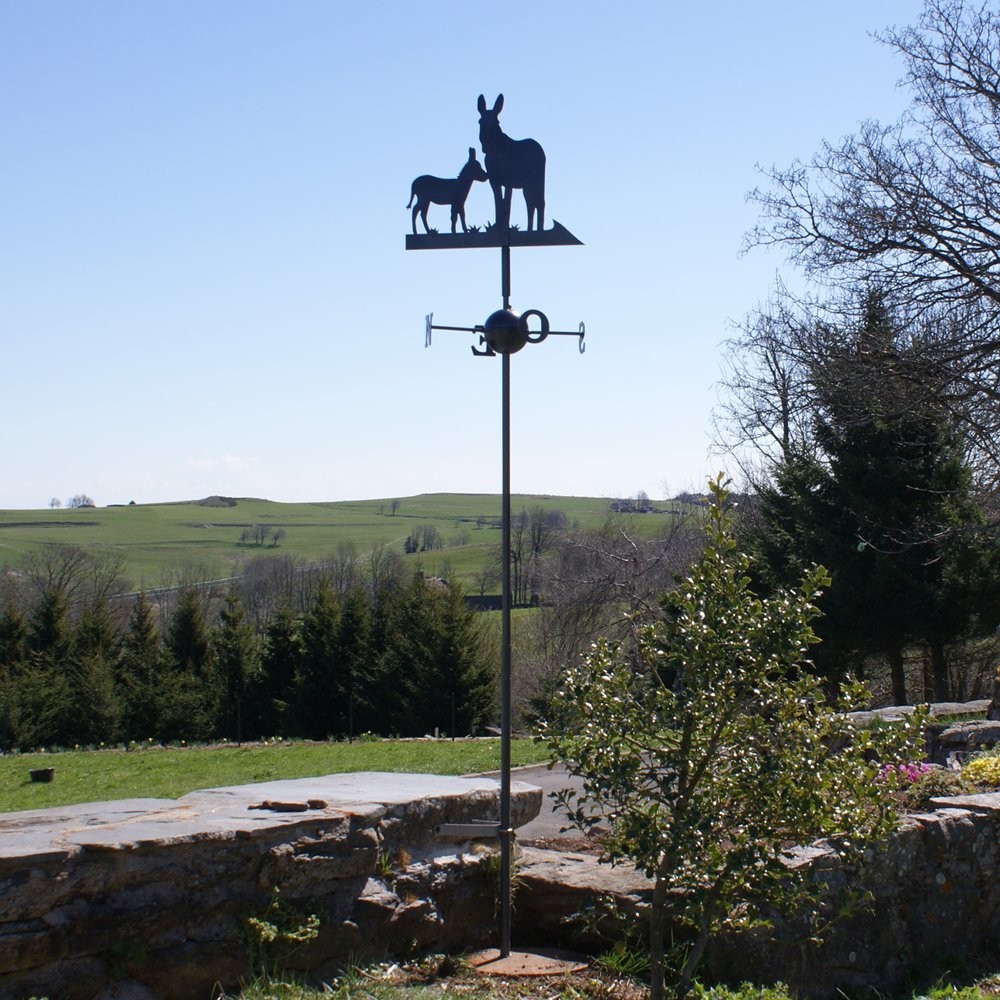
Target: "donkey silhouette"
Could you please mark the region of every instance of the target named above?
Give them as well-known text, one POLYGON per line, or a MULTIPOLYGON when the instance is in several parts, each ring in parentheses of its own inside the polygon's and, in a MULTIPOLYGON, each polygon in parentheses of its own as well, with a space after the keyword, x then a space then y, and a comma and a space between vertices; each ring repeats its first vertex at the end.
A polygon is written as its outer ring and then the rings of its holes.
POLYGON ((514 188, 522 188, 527 209, 528 231, 532 231, 533 219, 537 214, 537 228, 540 232, 544 227, 545 154, 539 143, 532 139, 515 140, 506 135, 500 128, 498 117, 503 107, 504 97, 500 94, 491 110, 487 109, 484 96, 480 94, 478 101, 480 140, 489 181, 493 191, 496 210, 496 223, 506 229, 509 225, 512 192, 514 188))
POLYGON ((456 233, 456 220, 461 219, 463 232, 467 232, 465 213, 465 202, 474 181, 487 181, 487 174, 477 159, 474 147, 470 147, 468 159, 455 179, 444 179, 429 175, 421 175, 412 182, 410 200, 406 207, 410 207, 416 198, 412 213, 413 234, 417 235, 416 219, 419 213, 423 221, 425 232, 430 232, 427 221, 427 212, 430 204, 451 205, 451 232, 456 233))

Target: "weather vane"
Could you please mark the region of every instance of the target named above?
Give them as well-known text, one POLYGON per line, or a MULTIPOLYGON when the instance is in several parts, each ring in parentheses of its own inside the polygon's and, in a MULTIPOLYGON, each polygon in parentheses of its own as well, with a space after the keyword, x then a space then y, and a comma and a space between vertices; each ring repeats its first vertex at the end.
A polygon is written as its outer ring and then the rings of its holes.
MULTIPOLYGON (((406 250, 500 247, 502 307, 489 315, 483 324, 470 327, 434 325, 432 312, 426 317, 425 346, 430 346, 433 330, 470 332, 479 335, 479 347, 472 345, 474 356, 502 356, 502 564, 501 717, 500 824, 482 824, 479 835, 494 834, 500 842, 500 959, 510 957, 511 860, 514 832, 511 826, 510 750, 511 730, 511 558, 510 468, 510 356, 529 344, 539 344, 550 336, 577 336, 580 354, 585 351, 583 322, 575 332, 551 330, 547 316, 536 308, 517 314, 510 306, 510 253, 511 247, 577 245, 582 243, 557 221, 545 230, 545 152, 535 139, 513 139, 503 132, 498 120, 505 101, 501 93, 490 110, 483 95, 478 98, 480 147, 485 158, 481 166, 473 146, 455 179, 422 174, 411 183, 412 234, 406 236, 406 250), (474 182, 488 181, 494 195, 495 217, 483 227, 467 225, 464 206, 474 182), (427 215, 431 205, 450 206, 451 233, 439 233, 428 226, 427 215), (522 190, 527 214, 527 229, 520 230, 510 222, 513 190, 522 190), (417 233, 418 215, 423 223, 424 233, 417 233)), ((450 832, 469 836, 468 825, 450 832)))
POLYGON ((479 334, 479 343, 487 345, 485 349, 471 348, 478 357, 514 353, 529 343, 540 343, 551 335, 578 336, 580 354, 585 351, 583 322, 576 331, 551 330, 547 316, 539 310, 531 309, 519 316, 510 309, 510 247, 581 245, 581 241, 558 222, 544 230, 546 157, 543 148, 535 139, 513 139, 503 132, 498 119, 505 102, 501 93, 490 110, 483 95, 478 99, 480 145, 485 159, 481 166, 474 147, 468 148, 468 157, 455 179, 423 174, 413 180, 408 208, 412 208, 412 234, 406 237, 406 250, 462 248, 500 248, 502 252, 502 309, 491 314, 483 324, 471 327, 434 325, 432 312, 426 317, 425 346, 431 346, 432 330, 458 331, 479 334), (488 181, 494 194, 495 218, 483 227, 466 225, 465 202, 475 181, 488 181), (427 214, 431 204, 451 207, 451 233, 440 233, 428 226, 427 214), (510 221, 513 190, 522 190, 527 214, 527 229, 522 231, 510 221), (539 322, 536 330, 528 327, 531 316, 539 322), (418 233, 417 216, 423 221, 424 233, 418 233), (460 221, 462 233, 455 231, 460 221))

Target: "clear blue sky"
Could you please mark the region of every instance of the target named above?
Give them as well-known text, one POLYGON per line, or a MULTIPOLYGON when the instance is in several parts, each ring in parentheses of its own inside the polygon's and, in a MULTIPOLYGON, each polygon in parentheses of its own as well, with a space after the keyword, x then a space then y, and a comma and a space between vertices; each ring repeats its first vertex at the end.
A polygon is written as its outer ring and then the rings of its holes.
MULTIPOLYGON (((741 237, 755 220, 744 194, 758 183, 755 164, 786 164, 851 131, 866 117, 895 118, 905 105, 900 60, 869 33, 917 21, 919 0, 593 3, 586 0, 346 3, 339 0, 0 0, 0 78, 3 154, 0 158, 0 337, 2 356, 0 509, 40 507, 83 491, 100 504, 194 499, 213 493, 288 501, 394 497, 436 491, 499 492, 500 360, 473 358, 468 335, 441 333, 424 349, 424 314, 446 324, 474 326, 500 305, 499 250, 404 251, 410 181, 420 173, 454 176, 478 139, 476 97, 506 95, 501 123, 510 136, 536 138, 547 151, 546 218, 564 223, 585 246, 513 250, 512 305, 543 310, 557 330, 587 326, 585 355, 571 338, 552 338, 512 357, 512 487, 515 492, 611 496, 699 489, 723 461, 708 454, 710 417, 729 325, 766 298, 783 261, 777 253, 740 256, 741 237)), ((493 216, 488 186, 477 183, 466 206, 470 225, 493 216)), ((431 208, 431 225, 448 229, 448 209, 431 208)))

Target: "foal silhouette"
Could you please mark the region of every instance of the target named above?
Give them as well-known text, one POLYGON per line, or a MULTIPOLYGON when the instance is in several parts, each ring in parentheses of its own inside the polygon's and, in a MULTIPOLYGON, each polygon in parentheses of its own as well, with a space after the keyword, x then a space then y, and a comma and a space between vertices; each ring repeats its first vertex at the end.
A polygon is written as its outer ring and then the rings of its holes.
POLYGON ((537 231, 544 229, 545 154, 540 144, 533 139, 514 140, 501 131, 498 119, 505 98, 500 93, 492 109, 488 109, 483 94, 478 99, 480 138, 488 178, 494 194, 496 213, 496 224, 506 230, 509 226, 512 192, 514 188, 522 188, 527 209, 528 231, 533 229, 533 220, 537 215, 537 231))
POLYGON ((456 233, 456 223, 460 218, 463 232, 467 232, 465 213, 465 203, 473 182, 487 180, 487 174, 476 158, 475 148, 470 147, 468 159, 456 179, 444 179, 429 175, 421 175, 412 182, 410 200, 406 207, 410 207, 416 198, 412 213, 412 226, 414 235, 417 235, 417 215, 422 218, 425 232, 430 232, 427 221, 427 212, 430 204, 451 205, 451 232, 456 233))

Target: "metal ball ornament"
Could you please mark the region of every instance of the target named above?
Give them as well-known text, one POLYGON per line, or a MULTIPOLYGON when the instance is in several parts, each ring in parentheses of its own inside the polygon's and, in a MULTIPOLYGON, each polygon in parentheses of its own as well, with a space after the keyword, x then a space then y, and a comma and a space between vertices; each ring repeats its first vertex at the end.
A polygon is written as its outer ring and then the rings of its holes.
POLYGON ((496 310, 488 317, 483 325, 483 335, 486 342, 493 351, 502 354, 513 354, 523 348, 528 341, 528 332, 519 315, 510 309, 496 310))

